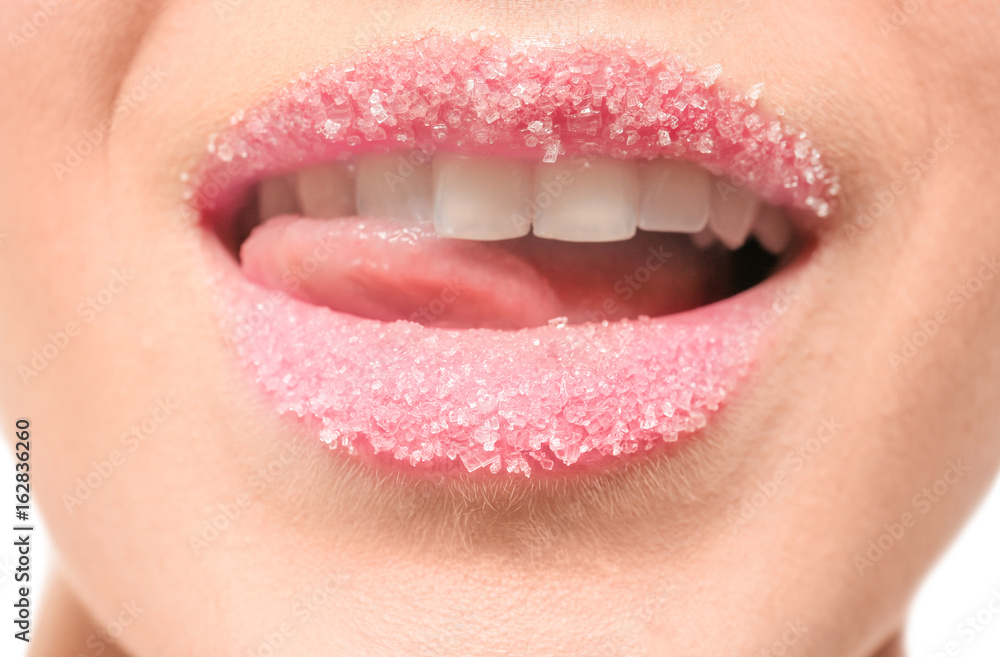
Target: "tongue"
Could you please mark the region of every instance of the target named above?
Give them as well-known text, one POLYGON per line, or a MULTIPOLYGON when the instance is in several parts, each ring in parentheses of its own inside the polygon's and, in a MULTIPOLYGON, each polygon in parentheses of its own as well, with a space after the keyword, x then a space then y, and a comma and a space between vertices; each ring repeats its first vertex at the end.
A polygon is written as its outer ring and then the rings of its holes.
POLYGON ((704 303, 707 284, 705 256, 698 258, 687 249, 666 249, 660 235, 655 246, 649 237, 614 244, 578 245, 530 237, 502 242, 484 242, 438 238, 430 224, 366 218, 315 219, 287 216, 270 219, 255 228, 239 250, 244 273, 254 282, 284 291, 304 301, 366 318, 390 321, 403 319, 438 327, 510 329, 542 325, 555 317, 567 317, 571 322, 594 321, 646 314, 655 315, 684 310, 704 303))
POLYGON ((559 314, 559 302, 549 284, 529 264, 508 251, 483 242, 439 239, 430 224, 404 222, 387 219, 316 219, 279 216, 256 227, 240 250, 243 268, 249 278, 269 287, 281 289, 303 300, 359 316, 388 321, 405 319, 427 325, 454 327, 511 328, 540 325, 559 314))

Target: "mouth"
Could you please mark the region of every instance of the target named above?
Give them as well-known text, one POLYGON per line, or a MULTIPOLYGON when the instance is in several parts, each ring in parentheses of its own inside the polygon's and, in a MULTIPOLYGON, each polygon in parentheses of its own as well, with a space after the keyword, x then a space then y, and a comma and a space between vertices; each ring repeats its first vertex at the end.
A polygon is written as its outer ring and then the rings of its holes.
POLYGON ((640 46, 613 43, 521 44, 473 35, 459 39, 434 36, 399 42, 300 77, 262 105, 241 112, 209 141, 208 156, 191 178, 190 199, 218 247, 226 339, 279 413, 295 416, 326 444, 386 468, 405 466, 438 472, 537 475, 595 471, 662 450, 703 429, 750 372, 766 335, 773 333, 791 302, 796 278, 813 256, 820 231, 836 207, 839 181, 805 133, 758 108, 762 87, 736 91, 723 83, 720 66, 700 67, 640 46))

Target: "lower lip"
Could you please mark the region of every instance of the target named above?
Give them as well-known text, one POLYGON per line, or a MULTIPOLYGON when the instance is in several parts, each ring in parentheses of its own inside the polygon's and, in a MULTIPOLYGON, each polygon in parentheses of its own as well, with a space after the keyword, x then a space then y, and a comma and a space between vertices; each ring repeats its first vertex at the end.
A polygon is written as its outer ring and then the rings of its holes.
POLYGON ((385 322, 360 318, 306 303, 248 281, 217 241, 212 247, 224 273, 221 283, 224 333, 250 374, 266 392, 279 414, 299 419, 327 445, 385 468, 403 467, 436 472, 539 476, 605 470, 633 456, 655 453, 701 430, 734 392, 757 360, 763 338, 777 330, 797 263, 752 289, 712 305, 665 317, 600 324, 556 325, 511 331, 480 329, 453 330, 429 328, 406 321, 385 322))

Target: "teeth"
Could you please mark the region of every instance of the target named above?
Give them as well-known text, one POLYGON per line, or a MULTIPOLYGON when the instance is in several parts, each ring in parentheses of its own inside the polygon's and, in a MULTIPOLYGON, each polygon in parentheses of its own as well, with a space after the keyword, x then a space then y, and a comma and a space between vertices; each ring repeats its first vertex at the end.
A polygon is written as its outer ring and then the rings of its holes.
POLYGON ((421 150, 359 155, 352 164, 337 163, 307 168, 294 175, 262 181, 258 187, 258 203, 261 219, 296 213, 315 218, 333 218, 354 215, 434 222, 437 233, 443 237, 488 241, 514 239, 533 232, 537 237, 573 242, 605 242, 629 240, 638 230, 687 234, 698 248, 707 249, 720 242, 732 251, 742 247, 752 232, 761 246, 775 256, 784 252, 795 237, 793 226, 783 211, 760 201, 749 192, 690 163, 659 158, 643 163, 606 157, 567 157, 555 163, 533 163, 522 159, 437 153, 432 157, 421 150))
POLYGON ((353 215, 355 211, 354 194, 354 183, 346 166, 341 164, 329 164, 309 168, 298 172, 296 179, 296 187, 304 216, 315 218, 334 218, 353 215))
POLYGON ((582 166, 572 162, 548 164, 538 164, 535 168, 535 204, 538 208, 534 223, 534 234, 539 237, 575 242, 604 242, 630 239, 636 232, 639 195, 639 177, 636 162, 600 157, 583 162, 582 166))
POLYGON ((703 251, 708 249, 717 243, 719 241, 711 228, 706 226, 703 230, 697 233, 693 233, 690 237, 692 242, 698 249, 703 251))
POLYGON ((264 220, 283 215, 296 215, 300 213, 296 191, 293 184, 286 176, 262 181, 258 188, 258 203, 260 219, 264 220))
POLYGON ((640 177, 642 188, 638 227, 648 231, 687 233, 696 234, 703 230, 708 222, 711 191, 711 175, 706 171, 694 165, 660 158, 640 165, 640 177))
POLYGON ((526 216, 526 199, 530 198, 532 190, 532 166, 526 162, 513 159, 489 157, 471 157, 439 152, 433 160, 434 223, 438 234, 446 237, 479 240, 500 240, 521 237, 530 232, 530 221, 526 216))
POLYGON ((725 180, 718 180, 712 189, 709 224, 720 241, 731 250, 741 248, 749 235, 759 208, 760 202, 755 196, 725 180))
POLYGON ((419 151, 359 156, 356 163, 357 214, 367 217, 384 217, 430 221, 433 216, 432 187, 432 169, 429 156, 419 151))
POLYGON ((753 234, 762 247, 774 255, 778 255, 784 252, 791 242, 793 235, 793 229, 790 221, 778 208, 768 205, 762 210, 755 223, 753 230, 753 234))

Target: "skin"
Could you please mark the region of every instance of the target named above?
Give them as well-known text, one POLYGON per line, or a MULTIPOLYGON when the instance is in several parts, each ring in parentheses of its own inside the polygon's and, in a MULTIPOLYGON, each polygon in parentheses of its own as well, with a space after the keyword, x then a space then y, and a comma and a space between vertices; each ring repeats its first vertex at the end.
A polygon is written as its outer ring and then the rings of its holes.
MULTIPOLYGON (((986 281, 982 261, 1000 255, 1000 190, 993 179, 1000 160, 1000 54, 994 46, 1000 15, 992 2, 913 3, 909 15, 885 0, 702 2, 589 1, 244 2, 95 0, 61 5, 37 34, 0 58, 0 313, 0 409, 6 431, 18 417, 32 418, 32 489, 60 552, 58 572, 38 618, 33 654, 247 655, 278 645, 284 655, 753 655, 783 640, 790 654, 845 657, 901 655, 899 640, 909 596, 994 478, 1000 458, 1000 271, 986 281), (182 221, 180 176, 204 151, 209 133, 298 74, 377 41, 434 28, 460 34, 479 28, 514 36, 602 33, 635 36, 705 64, 721 62, 732 84, 766 83, 766 105, 783 108, 810 133, 842 176, 845 200, 799 284, 798 297, 750 381, 697 442, 627 471, 557 484, 436 481, 380 476, 331 452, 270 412, 221 340, 199 231, 182 221), (23 382, 17 369, 71 320, 80 330, 38 374, 23 382), (61 180, 52 167, 94 129, 101 143, 61 180), (937 323, 934 336, 903 362, 889 360, 924 324, 937 323), (130 603, 140 610, 111 645, 101 635, 130 603), (107 305, 85 306, 113 281, 114 270, 132 277, 107 305), (78 483, 117 454, 122 459, 81 498, 78 483), (902 528, 902 537, 871 559, 869 541, 902 528), (239 513, 204 546, 205 522, 239 513), (777 492, 740 518, 744 503, 761 489, 777 492), (126 98, 131 104, 110 131, 98 128, 126 98), (144 420, 153 428, 140 440, 125 435, 144 420), (940 496, 932 484, 951 478, 940 496)), ((0 5, 0 34, 19 33, 38 2, 11 0, 0 5)))

